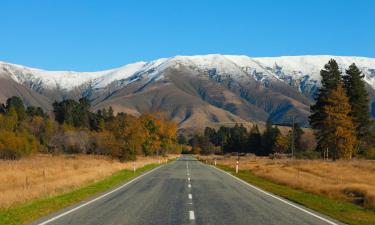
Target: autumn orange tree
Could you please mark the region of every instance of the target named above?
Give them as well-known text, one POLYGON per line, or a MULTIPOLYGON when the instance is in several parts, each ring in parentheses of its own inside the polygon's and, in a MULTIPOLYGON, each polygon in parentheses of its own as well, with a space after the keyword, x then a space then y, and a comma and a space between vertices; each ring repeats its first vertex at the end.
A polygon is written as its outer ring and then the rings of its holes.
POLYGON ((351 107, 349 103, 349 100, 341 83, 329 95, 327 99, 327 103, 324 107, 324 112, 326 116, 323 121, 324 129, 322 129, 321 141, 322 147, 327 148, 334 160, 339 158, 346 159, 351 159, 355 153, 354 151, 357 140, 356 141, 355 127, 353 123, 352 119, 349 115, 351 111, 351 107))

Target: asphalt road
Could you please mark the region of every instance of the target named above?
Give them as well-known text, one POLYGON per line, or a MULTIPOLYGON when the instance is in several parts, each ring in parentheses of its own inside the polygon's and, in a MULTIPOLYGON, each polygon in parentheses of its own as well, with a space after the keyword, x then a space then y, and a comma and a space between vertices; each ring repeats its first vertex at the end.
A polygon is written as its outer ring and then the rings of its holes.
POLYGON ((33 223, 34 224, 89 225, 147 225, 152 224, 168 225, 192 224, 203 225, 251 225, 294 224, 298 225, 311 224, 315 225, 322 224, 340 224, 340 223, 313 211, 280 198, 265 193, 213 167, 202 163, 189 156, 184 156, 178 160, 157 169, 124 186, 101 197, 63 210, 33 223))

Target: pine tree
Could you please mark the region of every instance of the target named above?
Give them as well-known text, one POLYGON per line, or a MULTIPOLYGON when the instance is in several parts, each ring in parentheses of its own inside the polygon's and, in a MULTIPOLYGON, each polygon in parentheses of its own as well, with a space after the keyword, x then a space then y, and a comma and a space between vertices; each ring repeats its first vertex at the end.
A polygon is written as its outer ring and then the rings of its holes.
POLYGON ((342 78, 344 78, 344 83, 347 95, 349 97, 349 101, 351 106, 351 111, 350 116, 352 117, 356 130, 356 134, 359 141, 364 141, 369 134, 370 122, 369 96, 365 88, 364 76, 357 66, 353 62, 353 64, 349 66, 348 70, 346 70, 346 75, 342 78))
POLYGON ((315 99, 316 100, 315 104, 311 106, 311 114, 309 118, 311 127, 316 131, 316 135, 318 142, 317 149, 322 151, 322 146, 321 139, 325 137, 322 136, 322 131, 324 131, 324 126, 323 122, 326 118, 326 116, 324 108, 327 104, 327 100, 332 90, 334 90, 339 84, 341 80, 341 72, 337 63, 333 58, 323 67, 325 68, 320 71, 321 79, 321 86, 318 90, 315 99))
POLYGON ((260 155, 264 155, 266 156, 272 153, 274 144, 275 144, 276 138, 280 133, 280 131, 277 126, 273 126, 272 123, 271 119, 269 118, 267 121, 266 125, 266 129, 263 134, 262 137, 262 152, 260 152, 260 155))
POLYGON ((20 121, 24 120, 26 116, 26 112, 25 107, 23 103, 22 99, 16 96, 14 96, 9 98, 8 98, 6 102, 6 107, 8 112, 9 112, 11 108, 15 108, 13 109, 17 112, 18 118, 20 121))
POLYGON ((349 100, 341 83, 336 89, 331 92, 327 99, 327 103, 324 107, 324 112, 326 116, 323 122, 324 129, 321 132, 320 140, 323 147, 328 149, 334 161, 335 160, 340 158, 345 159, 351 159, 355 152, 354 152, 356 141, 355 128, 352 120, 349 115, 351 111, 351 107, 349 103, 349 100))
POLYGON ((254 125, 251 129, 249 134, 247 147, 249 152, 253 153, 257 155, 260 155, 261 153, 262 143, 261 134, 257 125, 254 125))
POLYGON ((294 126, 293 129, 295 130, 289 132, 290 140, 291 138, 291 144, 294 144, 294 149, 296 152, 303 151, 302 147, 301 146, 301 139, 304 132, 301 128, 298 123, 294 123, 293 126, 294 126), (294 143, 292 143, 293 142, 292 140, 294 140, 294 143), (293 139, 293 135, 294 133, 294 137, 293 139))

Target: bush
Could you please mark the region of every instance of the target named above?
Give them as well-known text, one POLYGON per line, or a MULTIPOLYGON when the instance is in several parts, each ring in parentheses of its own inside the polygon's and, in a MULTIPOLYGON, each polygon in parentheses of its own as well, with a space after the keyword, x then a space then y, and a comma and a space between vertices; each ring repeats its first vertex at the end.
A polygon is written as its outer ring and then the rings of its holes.
POLYGON ((98 133, 94 133, 92 137, 93 141, 93 147, 91 152, 89 153, 105 155, 109 155, 113 157, 117 157, 119 155, 119 151, 121 144, 116 138, 113 133, 112 133, 108 131, 103 131, 98 133))
POLYGON ((90 153, 92 149, 93 145, 92 139, 90 138, 90 134, 87 133, 89 132, 83 131, 69 131, 62 133, 58 133, 53 136, 50 141, 50 148, 53 149, 53 152, 62 152, 70 154, 85 153, 90 153))
POLYGON ((308 149, 308 150, 297 152, 296 151, 295 155, 297 158, 306 159, 317 159, 321 158, 321 156, 320 152, 316 151, 312 149, 308 149))
POLYGON ((375 160, 375 147, 369 147, 368 149, 364 151, 364 157, 367 159, 371 159, 375 160))
POLYGON ((37 140, 31 135, 27 133, 16 133, 9 131, 0 131, 0 158, 3 159, 11 159, 13 160, 21 158, 21 157, 28 156, 36 152, 37 152, 39 145, 37 140))

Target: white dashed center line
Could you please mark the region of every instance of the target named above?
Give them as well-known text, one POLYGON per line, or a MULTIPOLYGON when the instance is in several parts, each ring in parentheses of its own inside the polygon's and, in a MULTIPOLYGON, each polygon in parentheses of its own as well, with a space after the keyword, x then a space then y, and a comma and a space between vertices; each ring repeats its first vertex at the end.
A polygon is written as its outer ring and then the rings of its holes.
POLYGON ((188 184, 188 188, 191 188, 191 184, 188 184))
POLYGON ((190 199, 192 199, 192 194, 189 194, 188 197, 190 199))
POLYGON ((195 220, 195 218, 194 211, 189 211, 189 219, 191 220, 195 220))

